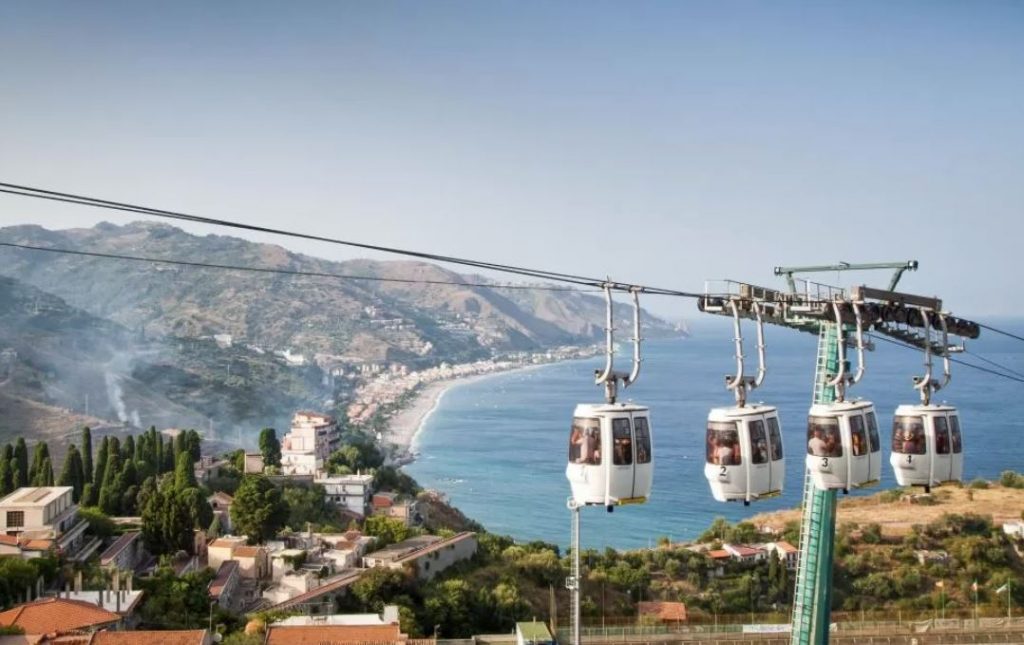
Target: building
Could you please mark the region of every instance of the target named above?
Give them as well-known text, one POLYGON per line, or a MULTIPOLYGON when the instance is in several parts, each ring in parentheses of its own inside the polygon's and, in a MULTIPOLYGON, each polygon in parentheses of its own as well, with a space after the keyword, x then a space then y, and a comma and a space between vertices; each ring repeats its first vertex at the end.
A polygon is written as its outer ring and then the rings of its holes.
POLYGON ((248 546, 246 537, 226 536, 213 541, 207 548, 207 566, 219 571, 220 566, 227 561, 237 561, 239 568, 239 573, 242 578, 253 580, 263 580, 270 577, 270 565, 267 548, 260 546, 248 546))
POLYGON ((242 601, 240 590, 241 586, 241 578, 238 561, 229 560, 222 563, 218 569, 215 578, 210 582, 208 589, 211 600, 216 602, 220 607, 230 612, 236 612, 240 610, 242 601))
POLYGON ((339 508, 362 518, 367 514, 372 492, 373 475, 367 474, 350 474, 349 475, 321 476, 314 479, 314 483, 323 486, 325 490, 325 499, 339 508))
POLYGON ((208 497, 207 500, 211 507, 215 517, 219 519, 221 527, 224 533, 230 534, 233 528, 230 516, 230 511, 233 500, 232 496, 222 491, 218 491, 208 497))
POLYGON ((399 610, 397 605, 385 605, 381 614, 340 614, 318 615, 302 615, 290 616, 272 624, 280 626, 342 625, 399 625, 399 610))
POLYGON ((797 567, 799 555, 799 550, 789 542, 783 541, 765 543, 764 547, 767 552, 776 556, 779 560, 783 561, 787 569, 794 571, 797 567))
POLYGON ((322 471, 329 456, 340 444, 340 436, 337 423, 333 417, 311 412, 297 412, 293 418, 290 432, 284 436, 281 447, 281 472, 285 475, 315 475, 322 471))
POLYGON ((914 554, 921 566, 932 564, 946 565, 950 559, 949 554, 945 551, 915 550, 914 554))
POLYGON ((333 625, 329 624, 311 625, 287 625, 273 624, 268 627, 266 638, 266 645, 320 645, 327 643, 334 645, 353 645, 361 643, 372 643, 376 645, 404 645, 411 642, 407 635, 402 633, 398 624, 376 625, 333 625))
POLYGON ((212 645, 216 642, 205 628, 204 630, 149 631, 107 632, 97 632, 85 645, 149 645, 153 644, 166 645, 212 645))
POLYGON ((88 633, 106 629, 116 629, 120 627, 123 618, 120 614, 85 601, 51 597, 39 599, 31 602, 18 605, 0 613, 0 626, 21 628, 25 634, 41 634, 64 633, 74 631, 88 633))
POLYGON ((142 564, 147 555, 140 531, 132 531, 123 534, 100 555, 100 565, 105 568, 127 571, 133 571, 142 564))
MULTIPOLYGON (((86 545, 84 537, 89 522, 78 518, 78 505, 72 502, 72 487, 28 487, 19 489, 0 500, 0 534, 38 541, 51 541, 54 550, 68 557, 74 557, 86 546, 95 549, 100 543, 86 545)), ((36 543, 35 547, 41 547, 42 543, 36 543)))
POLYGON ((260 474, 264 473, 265 467, 262 454, 260 453, 245 453, 244 458, 244 474, 260 474))
POLYGON ((210 455, 203 455, 200 459, 194 466, 194 474, 197 481, 201 484, 206 484, 212 479, 220 477, 224 468, 231 465, 229 460, 219 459, 210 455))
POLYGON ((82 602, 119 615, 121 620, 118 628, 125 629, 132 629, 139 621, 135 613, 139 607, 143 598, 143 590, 132 590, 130 585, 125 589, 116 590, 106 589, 100 590, 66 591, 57 596, 58 600, 73 602, 82 602))
POLYGON ((417 576, 420 580, 428 580, 457 562, 472 558, 477 552, 477 541, 475 533, 463 532, 449 538, 427 535, 412 538, 366 555, 363 559, 365 568, 380 567, 387 567, 403 571, 407 566, 414 568, 417 576))
POLYGON ((638 614, 642 617, 646 617, 656 622, 662 623, 675 624, 682 623, 687 621, 686 604, 679 602, 649 601, 642 601, 638 603, 638 614))
POLYGON ((739 544, 724 544, 723 549, 728 552, 733 559, 745 563, 754 563, 766 559, 767 553, 764 549, 756 546, 739 544))
POLYGON ((515 639, 516 645, 555 645, 555 640, 545 623, 537 621, 531 621, 529 622, 517 622, 515 629, 515 639))

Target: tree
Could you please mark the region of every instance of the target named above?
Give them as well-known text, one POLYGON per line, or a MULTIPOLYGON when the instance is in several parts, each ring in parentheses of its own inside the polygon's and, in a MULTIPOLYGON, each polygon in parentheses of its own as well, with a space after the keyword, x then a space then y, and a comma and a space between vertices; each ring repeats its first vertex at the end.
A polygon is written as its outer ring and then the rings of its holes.
POLYGON ((337 518, 337 514, 332 512, 331 508, 325 501, 325 489, 319 485, 307 486, 285 486, 282 490, 282 498, 289 507, 288 526, 295 530, 303 530, 308 523, 319 525, 327 523, 337 518))
POLYGON ((108 441, 108 447, 105 466, 103 473, 102 485, 99 494, 99 507, 109 515, 117 515, 121 513, 121 498, 123 491, 118 488, 121 464, 120 441, 115 437, 110 437, 108 441))
POLYGON ((248 536, 250 542, 262 542, 275 536, 287 521, 289 509, 281 497, 281 493, 266 477, 258 475, 250 475, 244 477, 236 493, 230 511, 232 522, 239 532, 248 536))
POLYGON ((2 456, 0 459, 0 496, 4 496, 12 492, 15 488, 14 477, 14 472, 15 464, 13 447, 9 443, 4 446, 2 456))
POLYGON ((281 446, 276 434, 276 430, 272 428, 265 428, 260 431, 258 442, 259 449, 263 457, 263 462, 265 466, 273 466, 280 467, 281 463, 281 446))
POLYGON ((357 605, 354 609, 371 612, 378 612, 382 610, 385 604, 392 604, 393 599, 397 596, 409 593, 413 590, 409 580, 403 572, 392 569, 379 567, 369 569, 355 582, 351 586, 352 597, 357 601, 357 605))
POLYGON ((51 461, 49 456, 45 456, 37 468, 34 479, 32 481, 31 485, 36 486, 52 486, 54 483, 54 475, 51 461))
POLYGON ((94 507, 98 502, 98 496, 95 485, 92 483, 87 483, 83 488, 81 499, 82 506, 87 506, 94 507))
POLYGON ((187 573, 179 577, 170 567, 160 567, 149 580, 140 580, 140 584, 145 591, 145 600, 139 612, 141 616, 143 625, 151 625, 166 629, 194 629, 206 626, 211 608, 207 589, 215 574, 211 569, 204 569, 187 573))
POLYGON ((28 454, 27 446, 23 437, 18 437, 14 450, 14 487, 19 488, 27 486, 29 481, 28 476, 29 471, 28 454))
POLYGON ((116 525, 113 520, 96 507, 80 507, 78 514, 79 518, 88 521, 89 525, 88 532, 102 539, 105 539, 113 536, 116 530, 116 525))
POLYGON ((195 476, 194 469, 194 462, 192 461, 190 453, 186 450, 177 454, 176 458, 174 484, 177 490, 181 491, 198 486, 195 476))
POLYGON ((191 429, 186 432, 185 447, 189 454, 193 464, 201 460, 201 438, 197 431, 193 429, 191 429))
POLYGON ((121 456, 122 462, 126 462, 134 460, 136 456, 136 443, 133 435, 128 435, 121 449, 121 456))
POLYGON ((87 426, 83 428, 82 439, 82 459, 84 479, 83 484, 83 489, 85 483, 93 483, 93 453, 91 433, 91 429, 87 426))
POLYGON ((377 537, 379 546, 385 546, 402 541, 408 538, 410 530, 401 519, 382 516, 369 516, 365 521, 363 530, 366 535, 377 537))
POLYGON ((162 460, 160 470, 161 473, 172 472, 175 467, 175 453, 173 439, 169 438, 162 452, 162 460))
POLYGON ((92 482, 93 488, 98 497, 104 479, 106 466, 108 458, 109 446, 109 438, 105 436, 101 439, 97 454, 94 469, 92 482))
POLYGON ((41 474, 44 461, 49 460, 49 452, 47 442, 41 441, 35 445, 32 462, 29 468, 29 479, 32 486, 39 486, 46 485, 38 482, 45 481, 45 474, 41 474))

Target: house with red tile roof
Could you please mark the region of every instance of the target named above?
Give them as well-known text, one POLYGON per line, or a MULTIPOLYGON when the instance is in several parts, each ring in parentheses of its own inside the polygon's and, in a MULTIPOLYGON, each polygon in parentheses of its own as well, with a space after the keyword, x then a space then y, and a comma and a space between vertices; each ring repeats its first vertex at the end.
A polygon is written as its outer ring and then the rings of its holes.
POLYGON ((0 626, 8 627, 14 626, 22 629, 25 634, 57 634, 78 631, 88 632, 118 627, 123 619, 122 615, 83 601, 50 597, 15 606, 0 613, 0 626))

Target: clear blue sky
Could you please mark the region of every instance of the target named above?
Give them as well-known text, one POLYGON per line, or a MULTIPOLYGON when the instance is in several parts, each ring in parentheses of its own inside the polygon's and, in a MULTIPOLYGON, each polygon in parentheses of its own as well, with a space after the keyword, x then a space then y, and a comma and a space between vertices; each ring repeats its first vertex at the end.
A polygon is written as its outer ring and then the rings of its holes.
MULTIPOLYGON (((372 2, 274 3, 232 2, 26 2, 0 4, 0 179, 361 240, 684 288, 699 288, 707 277, 736 277, 774 285, 773 264, 919 259, 923 269, 905 279, 905 289, 940 294, 962 315, 1020 313, 1024 282, 1016 277, 1024 230, 1024 10, 1022 2, 372 2)), ((59 228, 127 217, 0 197, 0 224, 32 222, 59 228)), ((352 257, 345 249, 283 242, 291 248, 331 258, 352 257)), ((692 302, 650 302, 661 313, 693 316, 692 302)))

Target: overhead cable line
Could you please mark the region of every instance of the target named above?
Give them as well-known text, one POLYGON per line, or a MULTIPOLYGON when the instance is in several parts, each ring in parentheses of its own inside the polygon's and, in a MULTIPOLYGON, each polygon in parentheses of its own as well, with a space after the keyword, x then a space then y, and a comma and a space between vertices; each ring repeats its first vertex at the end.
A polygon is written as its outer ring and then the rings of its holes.
POLYGON ((0 242, 0 247, 90 257, 182 266, 200 268, 298 276, 327 278, 343 280, 373 281, 380 282, 455 286, 497 289, 526 290, 590 293, 600 291, 595 290, 549 285, 541 285, 486 283, 407 278, 395 278, 310 271, 233 265, 116 254, 51 247, 43 247, 6 242, 0 242))
MULTIPOLYGON (((0 182, 0 193, 106 209, 130 212, 177 220, 316 241, 458 265, 598 288, 608 284, 610 280, 567 273, 550 271, 470 259, 365 243, 243 223, 234 221, 200 216, 174 211, 56 191, 0 182)), ((703 294, 615 281, 610 283, 611 289, 619 291, 636 291, 647 294, 697 298, 703 294)))
MULTIPOLYGON (((950 357, 949 361, 974 369, 1017 382, 1024 383, 1024 379, 992 369, 954 358, 950 357)), ((868 334, 872 339, 879 340, 901 347, 916 351, 920 351, 920 349, 911 345, 883 336, 875 334, 868 334)))
POLYGON ((965 351, 965 353, 986 363, 1011 374, 1024 378, 1024 373, 1018 371, 1014 369, 998 363, 978 354, 974 352, 965 351))
POLYGON ((981 323, 977 323, 980 327, 994 332, 1017 340, 1024 341, 1024 337, 1013 333, 998 329, 994 327, 981 323))

